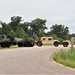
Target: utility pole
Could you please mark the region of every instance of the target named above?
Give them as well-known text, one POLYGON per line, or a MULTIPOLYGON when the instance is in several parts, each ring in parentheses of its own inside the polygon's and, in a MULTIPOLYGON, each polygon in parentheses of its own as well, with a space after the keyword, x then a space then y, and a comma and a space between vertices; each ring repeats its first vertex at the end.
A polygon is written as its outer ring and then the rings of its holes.
POLYGON ((74 37, 72 37, 71 40, 71 50, 73 50, 74 41, 74 37))

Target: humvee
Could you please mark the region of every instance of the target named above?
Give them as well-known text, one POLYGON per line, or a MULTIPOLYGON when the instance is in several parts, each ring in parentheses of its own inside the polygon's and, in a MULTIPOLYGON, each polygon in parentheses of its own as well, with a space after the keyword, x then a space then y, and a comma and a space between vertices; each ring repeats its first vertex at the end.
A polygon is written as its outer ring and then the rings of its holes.
POLYGON ((56 47, 60 46, 58 45, 60 44, 64 46, 64 47, 68 47, 69 43, 67 40, 63 41, 59 41, 58 40, 54 41, 53 45, 56 47))

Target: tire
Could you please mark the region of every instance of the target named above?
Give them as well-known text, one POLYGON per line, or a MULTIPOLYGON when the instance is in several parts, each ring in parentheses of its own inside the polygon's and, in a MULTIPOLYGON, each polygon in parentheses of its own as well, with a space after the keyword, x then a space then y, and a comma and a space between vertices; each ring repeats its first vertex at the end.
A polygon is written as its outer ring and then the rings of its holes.
POLYGON ((68 42, 63 42, 63 46, 66 47, 68 47, 68 42))
POLYGON ((22 42, 18 42, 18 47, 22 47, 23 45, 23 43, 22 42))
POLYGON ((23 46, 26 47, 33 47, 34 46, 34 42, 31 42, 28 41, 24 42, 23 46))
POLYGON ((24 42, 23 46, 26 47, 26 42, 24 42))
POLYGON ((26 47, 32 47, 32 45, 30 41, 26 41, 26 47))
POLYGON ((12 42, 13 45, 16 45, 16 42, 12 42))
POLYGON ((57 41, 55 41, 54 44, 55 47, 58 47, 59 46, 59 42, 57 41))
POLYGON ((5 46, 8 48, 10 48, 10 45, 8 44, 5 46))
POLYGON ((2 49, 3 48, 6 48, 6 44, 1 44, 2 49))
POLYGON ((39 47, 43 45, 41 41, 37 41, 39 42, 36 42, 37 46, 39 46, 39 47))

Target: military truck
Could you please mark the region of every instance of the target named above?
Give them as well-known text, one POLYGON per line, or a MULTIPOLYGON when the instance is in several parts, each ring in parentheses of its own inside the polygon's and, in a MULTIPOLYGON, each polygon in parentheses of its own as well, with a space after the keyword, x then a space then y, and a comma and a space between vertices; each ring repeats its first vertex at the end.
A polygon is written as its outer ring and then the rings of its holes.
POLYGON ((13 39, 15 38, 8 35, 2 34, 4 35, 0 35, 0 45, 2 48, 9 47, 12 45, 16 45, 16 41, 13 39))
POLYGON ((42 46, 42 44, 43 46, 42 41, 38 40, 39 41, 34 41, 36 40, 29 38, 27 38, 23 40, 17 42, 17 45, 20 47, 24 47, 22 46, 27 47, 32 47, 36 44, 38 46, 42 46))
POLYGON ((18 47, 32 47, 36 44, 38 46, 42 46, 42 41, 40 41, 40 40, 35 42, 35 40, 33 39, 22 39, 17 41, 13 36, 2 34, 4 35, 0 35, 0 46, 3 48, 10 47, 12 45, 18 45, 18 47))
POLYGON ((53 44, 54 40, 53 41, 53 37, 41 37, 41 39, 42 43, 46 45, 53 44))
POLYGON ((70 44, 69 41, 70 40, 64 40, 66 41, 60 40, 54 40, 53 37, 41 37, 42 43, 44 44, 48 44, 46 45, 51 44, 52 44, 56 47, 58 47, 60 44, 64 46, 65 47, 66 47, 70 44))
POLYGON ((64 46, 64 47, 68 47, 69 43, 69 41, 65 40, 66 41, 61 41, 55 40, 53 44, 54 44, 55 47, 58 47, 60 44, 64 46))

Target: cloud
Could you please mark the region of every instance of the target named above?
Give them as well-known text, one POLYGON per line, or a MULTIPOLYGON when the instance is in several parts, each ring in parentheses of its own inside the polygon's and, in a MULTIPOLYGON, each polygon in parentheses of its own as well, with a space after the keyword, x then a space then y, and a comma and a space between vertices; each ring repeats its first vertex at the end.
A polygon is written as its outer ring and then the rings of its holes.
POLYGON ((21 16, 23 17, 24 21, 30 21, 36 19, 34 18, 38 18, 47 19, 47 26, 50 28, 51 25, 56 24, 60 24, 65 25, 69 27, 70 27, 70 31, 71 33, 74 32, 74 29, 73 29, 75 25, 75 0, 0 0, 0 20, 7 22, 10 22, 10 19, 11 17, 16 15, 21 16))

